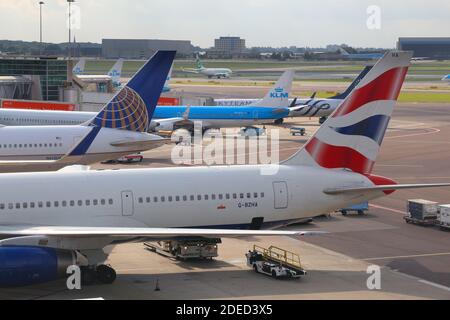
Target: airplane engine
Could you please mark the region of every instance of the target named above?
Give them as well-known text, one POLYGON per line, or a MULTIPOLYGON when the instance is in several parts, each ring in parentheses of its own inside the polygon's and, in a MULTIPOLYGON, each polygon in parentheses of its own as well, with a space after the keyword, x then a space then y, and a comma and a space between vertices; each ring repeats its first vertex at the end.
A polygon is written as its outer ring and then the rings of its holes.
POLYGON ((56 280, 65 277, 68 266, 76 264, 76 253, 72 251, 63 251, 50 248, 32 247, 26 247, 13 246, 9 247, 0 247, 0 287, 7 287, 24 286, 56 280))

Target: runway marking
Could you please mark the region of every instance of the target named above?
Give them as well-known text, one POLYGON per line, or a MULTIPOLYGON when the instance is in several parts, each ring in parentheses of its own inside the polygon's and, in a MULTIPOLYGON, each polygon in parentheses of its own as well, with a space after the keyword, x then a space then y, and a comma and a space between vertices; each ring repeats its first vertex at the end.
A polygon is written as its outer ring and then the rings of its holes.
POLYGON ((384 210, 389 211, 396 213, 401 213, 399 214, 405 215, 405 212, 403 211, 398 210, 385 207, 376 205, 370 204, 370 207, 374 207, 375 208, 384 210))
POLYGON ((377 165, 377 167, 400 167, 405 168, 403 167, 416 168, 422 168, 425 166, 421 165, 377 165))
MULTIPOLYGON (((435 134, 441 132, 441 130, 436 128, 427 128, 430 130, 434 130, 431 132, 419 133, 403 135, 398 136, 394 136, 386 137, 385 140, 388 139, 395 139, 408 137, 421 136, 435 134)), ((422 129, 421 127, 420 129, 422 129)), ((425 130, 424 128, 423 130, 425 130)))
POLYGON ((363 261, 367 261, 386 260, 402 259, 415 258, 427 257, 442 256, 450 256, 450 252, 446 252, 448 253, 438 253, 428 254, 412 255, 398 256, 384 257, 370 258, 362 259, 363 261))
POLYGON ((423 283, 437 288, 442 289, 446 291, 449 291, 450 293, 450 287, 449 287, 432 282, 424 280, 419 280, 420 283, 423 283))

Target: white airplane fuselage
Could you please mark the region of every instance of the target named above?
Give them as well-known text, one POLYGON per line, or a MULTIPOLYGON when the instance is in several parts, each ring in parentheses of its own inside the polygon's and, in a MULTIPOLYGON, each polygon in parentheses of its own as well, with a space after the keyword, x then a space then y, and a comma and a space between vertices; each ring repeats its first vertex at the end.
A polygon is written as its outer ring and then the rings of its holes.
POLYGON ((209 227, 238 228, 248 226, 254 218, 264 218, 267 227, 278 226, 301 219, 312 217, 336 210, 351 203, 355 204, 383 196, 383 192, 378 191, 366 192, 356 195, 326 195, 324 189, 347 185, 370 186, 374 185, 362 175, 341 170, 333 171, 310 167, 280 165, 277 173, 273 175, 261 175, 262 166, 248 166, 142 169, 136 170, 32 173, 10 174, 2 174, 0 181, 0 224, 40 226, 139 227, 209 227))
MULTIPOLYGON (((73 125, 65 126, 8 126, 0 128, 0 161, 27 160, 57 160, 66 154, 80 142, 93 128, 89 126, 73 125)), ((104 160, 113 159, 118 155, 137 152, 136 147, 124 146, 119 147, 111 145, 111 143, 127 141, 136 141, 153 139, 157 140, 162 138, 150 134, 105 128, 101 128, 85 154, 83 156, 83 160, 78 164, 89 164, 104 160)))

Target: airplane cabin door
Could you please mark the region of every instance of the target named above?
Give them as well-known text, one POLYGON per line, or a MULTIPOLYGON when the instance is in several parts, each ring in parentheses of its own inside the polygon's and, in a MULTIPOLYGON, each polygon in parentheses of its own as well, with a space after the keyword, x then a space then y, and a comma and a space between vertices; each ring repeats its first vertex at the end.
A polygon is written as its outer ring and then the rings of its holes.
POLYGON ((285 182, 275 182, 273 183, 274 195, 274 205, 275 209, 284 209, 288 208, 288 190, 287 183, 285 182))
POLYGON ((133 195, 132 191, 124 191, 123 190, 121 200, 122 198, 122 215, 125 216, 132 216, 134 213, 134 204, 133 195))

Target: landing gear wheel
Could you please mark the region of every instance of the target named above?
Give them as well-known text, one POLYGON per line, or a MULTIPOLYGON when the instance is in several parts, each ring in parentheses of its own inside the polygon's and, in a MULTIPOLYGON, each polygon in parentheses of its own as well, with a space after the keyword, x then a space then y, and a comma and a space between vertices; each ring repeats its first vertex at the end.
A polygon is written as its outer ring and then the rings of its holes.
POLYGON ((255 265, 254 263, 253 268, 256 273, 259 273, 258 268, 256 264, 255 265))
POLYGON ((106 284, 111 284, 115 281, 117 276, 115 270, 112 268, 108 266, 104 265, 99 265, 101 266, 98 266, 96 271, 97 273, 97 278, 101 283, 106 284))
POLYGON ((81 270, 81 282, 83 286, 90 286, 94 284, 96 280, 97 276, 95 270, 91 269, 93 268, 86 267, 82 267, 81 270))
POLYGON ((277 279, 277 274, 275 270, 272 270, 271 274, 274 279, 277 279))
POLYGON ((274 123, 277 125, 282 125, 284 123, 284 119, 283 118, 281 119, 274 120, 276 121, 274 123))

